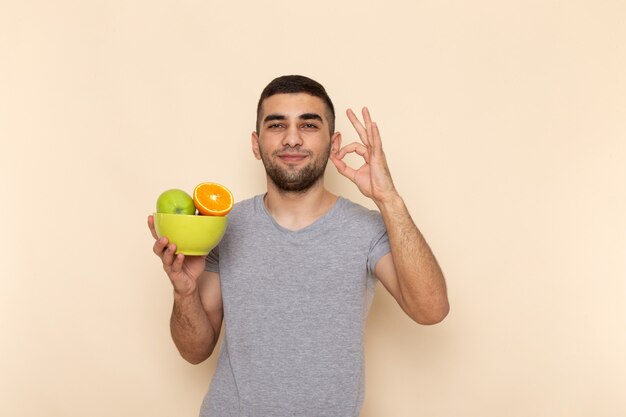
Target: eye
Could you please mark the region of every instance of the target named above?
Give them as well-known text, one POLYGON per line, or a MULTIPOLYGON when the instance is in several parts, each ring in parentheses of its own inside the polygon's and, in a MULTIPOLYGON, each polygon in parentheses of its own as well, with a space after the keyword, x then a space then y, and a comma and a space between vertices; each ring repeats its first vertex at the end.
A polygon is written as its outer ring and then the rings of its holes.
POLYGON ((279 123, 275 123, 267 126, 268 129, 273 129, 273 130, 282 128, 283 126, 283 125, 279 123))
POLYGON ((304 123, 302 126, 304 129, 313 130, 318 128, 318 126, 316 124, 312 123, 304 123))

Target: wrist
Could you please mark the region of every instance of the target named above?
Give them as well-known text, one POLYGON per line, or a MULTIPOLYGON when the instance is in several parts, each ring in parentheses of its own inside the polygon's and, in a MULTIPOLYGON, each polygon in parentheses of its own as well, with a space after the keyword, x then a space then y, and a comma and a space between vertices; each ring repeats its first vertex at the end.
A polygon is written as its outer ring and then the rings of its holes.
POLYGON ((382 214, 389 213, 393 213, 403 209, 405 205, 404 201, 397 191, 393 190, 395 191, 388 193, 382 197, 374 201, 382 214))
POLYGON ((175 303, 184 303, 193 302, 197 299, 199 299, 199 293, 197 288, 192 290, 185 291, 181 291, 174 288, 173 292, 174 298, 175 303))

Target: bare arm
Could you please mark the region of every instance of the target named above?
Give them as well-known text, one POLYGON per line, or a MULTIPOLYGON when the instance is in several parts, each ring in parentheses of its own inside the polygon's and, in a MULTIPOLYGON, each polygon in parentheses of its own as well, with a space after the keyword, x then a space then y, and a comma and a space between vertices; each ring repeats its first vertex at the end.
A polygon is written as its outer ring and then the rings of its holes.
POLYGON ((216 345, 220 332, 223 314, 219 278, 217 273, 205 272, 198 279, 198 290, 188 295, 184 295, 174 292, 174 301, 170 323, 171 334, 174 342, 182 357, 191 363, 196 364, 203 362, 211 355, 216 345))
POLYGON ((380 206, 389 238, 391 253, 381 259, 376 266, 375 274, 394 297, 402 308, 412 319, 421 324, 435 324, 443 320, 448 313, 449 309, 445 280, 442 272, 428 244, 412 220, 405 205, 401 198, 398 196, 391 201, 380 206))
POLYGON ((149 215, 148 225, 155 240, 153 251, 162 260, 163 266, 174 288, 174 301, 170 323, 171 334, 174 342, 183 358, 193 364, 201 363, 209 357, 215 348, 220 332, 223 315, 219 274, 204 271, 204 257, 198 256, 185 256, 181 254, 175 255, 176 248, 174 244, 170 244, 165 237, 158 238, 154 229, 154 219, 149 215))
POLYGON ((415 321, 422 324, 434 324, 444 320, 449 310, 449 306, 444 276, 429 246, 413 221, 402 199, 395 189, 383 150, 378 126, 372 121, 368 109, 363 108, 364 125, 360 122, 351 110, 346 111, 348 116, 360 137, 361 143, 355 142, 343 147, 330 158, 340 173, 355 183, 361 192, 375 202, 383 217, 389 238, 391 253, 383 257, 377 264, 375 272, 378 278, 394 297, 405 312, 415 321), (356 170, 348 166, 342 159, 349 153, 356 153, 364 158, 364 164, 356 170))

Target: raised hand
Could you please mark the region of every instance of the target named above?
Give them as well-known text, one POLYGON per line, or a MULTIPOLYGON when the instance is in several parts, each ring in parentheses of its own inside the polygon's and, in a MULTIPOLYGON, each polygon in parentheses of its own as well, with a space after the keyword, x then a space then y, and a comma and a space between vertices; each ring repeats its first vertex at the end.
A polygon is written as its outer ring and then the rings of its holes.
POLYGON ((163 267, 174 287, 175 292, 184 296, 193 294, 197 289, 197 281, 204 270, 205 260, 204 256, 186 256, 182 254, 175 254, 176 249, 176 245, 168 242, 166 237, 159 238, 154 227, 154 219, 151 214, 148 218, 148 226, 155 241, 153 248, 154 253, 162 260, 163 267))
POLYGON ((354 182, 362 193, 366 196, 373 199, 376 204, 380 204, 397 194, 392 179, 382 147, 382 142, 377 124, 371 120, 369 111, 365 106, 362 111, 364 125, 351 109, 347 109, 347 115, 358 134, 361 142, 353 142, 343 147, 336 153, 331 155, 330 158, 340 174, 354 182), (363 157, 364 161, 363 165, 357 169, 348 166, 343 159, 350 153, 355 153, 363 157))

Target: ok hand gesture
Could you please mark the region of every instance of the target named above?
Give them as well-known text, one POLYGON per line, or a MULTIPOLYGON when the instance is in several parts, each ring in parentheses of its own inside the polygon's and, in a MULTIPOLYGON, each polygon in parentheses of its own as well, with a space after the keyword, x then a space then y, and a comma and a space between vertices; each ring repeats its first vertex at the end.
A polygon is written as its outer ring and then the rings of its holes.
POLYGON ((379 206, 384 203, 397 193, 395 189, 383 150, 379 131, 376 123, 372 121, 368 110, 365 106, 362 111, 364 126, 351 109, 347 109, 347 115, 358 134, 361 142, 353 142, 343 147, 336 153, 331 155, 330 158, 340 174, 354 182, 362 193, 373 200, 379 206), (355 153, 364 158, 364 164, 356 170, 349 166, 343 160, 348 153, 355 153))

